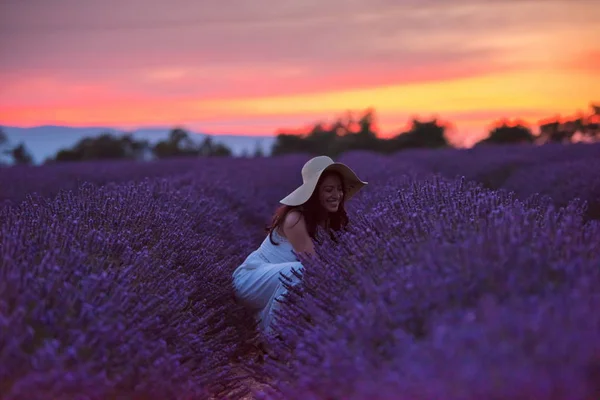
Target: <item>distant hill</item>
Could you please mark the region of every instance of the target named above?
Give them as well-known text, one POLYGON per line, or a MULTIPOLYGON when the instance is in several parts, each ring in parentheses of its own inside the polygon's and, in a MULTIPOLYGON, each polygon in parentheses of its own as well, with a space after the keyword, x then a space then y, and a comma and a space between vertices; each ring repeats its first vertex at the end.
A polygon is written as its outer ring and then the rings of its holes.
MULTIPOLYGON (((80 127, 58 126, 42 126, 27 128, 1 126, 7 136, 10 144, 15 145, 22 141, 31 154, 36 164, 42 163, 46 159, 55 155, 59 150, 72 147, 81 139, 98 135, 104 132, 110 132, 118 135, 123 134, 123 130, 107 127, 80 127)), ((239 156, 245 151, 252 154, 258 145, 262 146, 263 154, 269 155, 276 138, 275 136, 251 136, 220 134, 210 134, 216 143, 221 143, 230 148, 235 156, 239 156)), ((137 140, 147 140, 152 144, 167 138, 171 128, 146 128, 130 131, 137 140)), ((190 137, 200 143, 207 134, 189 130, 190 137)))

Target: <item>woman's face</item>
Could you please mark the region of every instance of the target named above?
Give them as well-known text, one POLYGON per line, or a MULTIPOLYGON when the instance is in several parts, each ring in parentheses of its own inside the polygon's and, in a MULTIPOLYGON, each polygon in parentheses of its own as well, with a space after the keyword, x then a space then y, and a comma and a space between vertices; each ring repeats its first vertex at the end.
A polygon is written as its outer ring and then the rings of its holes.
POLYGON ((324 178, 319 188, 319 201, 322 207, 329 212, 333 213, 337 211, 342 200, 344 195, 343 190, 342 183, 339 177, 334 174, 330 174, 324 178))

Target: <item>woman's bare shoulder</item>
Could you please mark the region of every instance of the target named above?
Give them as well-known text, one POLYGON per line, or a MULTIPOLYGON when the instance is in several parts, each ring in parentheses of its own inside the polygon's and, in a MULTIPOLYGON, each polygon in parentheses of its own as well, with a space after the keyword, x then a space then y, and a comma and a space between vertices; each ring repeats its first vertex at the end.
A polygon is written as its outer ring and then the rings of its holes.
POLYGON ((287 213, 283 222, 283 226, 286 228, 290 228, 292 227, 303 220, 303 215, 301 211, 296 209, 287 213))
POLYGON ((291 210, 285 217, 283 222, 281 226, 281 232, 282 236, 287 237, 286 233, 294 233, 294 232, 306 230, 306 226, 302 212, 299 210, 291 210))

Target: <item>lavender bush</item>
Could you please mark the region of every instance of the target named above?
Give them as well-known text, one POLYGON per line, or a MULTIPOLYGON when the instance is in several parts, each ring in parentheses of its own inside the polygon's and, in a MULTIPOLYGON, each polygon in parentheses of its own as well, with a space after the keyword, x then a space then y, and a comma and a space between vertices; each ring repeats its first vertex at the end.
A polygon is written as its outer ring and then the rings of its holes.
POLYGON ((600 319, 588 315, 600 299, 593 288, 600 284, 600 223, 583 223, 583 210, 576 202, 561 211, 543 199, 515 200, 509 194, 490 191, 464 182, 432 178, 405 184, 377 210, 359 219, 351 233, 341 235, 337 246, 325 238, 318 260, 305 260, 304 287, 291 288, 288 304, 280 316, 277 331, 284 341, 274 340, 272 344, 279 359, 257 369, 272 379, 267 398, 368 398, 391 399, 551 398, 588 399, 600 389, 594 382, 599 381, 600 319), (473 319, 482 303, 493 304, 499 318, 473 319))
POLYGON ((502 188, 516 193, 519 197, 524 198, 539 194, 543 194, 550 197, 556 206, 566 206, 574 197, 586 202, 586 218, 600 220, 600 172, 600 153, 597 158, 568 160, 546 163, 517 171, 505 181, 502 188))
MULTIPOLYGON (((563 145, 554 143, 541 146, 519 145, 485 146, 469 149, 449 149, 433 152, 425 150, 421 150, 395 154, 391 157, 407 162, 411 162, 430 172, 439 173, 449 178, 462 177, 481 183, 485 186, 493 189, 508 188, 512 190, 528 190, 535 181, 526 179, 519 184, 527 188, 508 183, 514 175, 527 174, 529 170, 545 171, 550 175, 560 172, 556 166, 565 163, 566 173, 573 176, 580 174, 587 176, 593 175, 595 171, 592 165, 586 166, 585 162, 596 163, 600 157, 600 143, 563 145), (581 164, 567 165, 576 160, 581 164)), ((564 174, 555 178, 557 182, 561 182, 553 189, 546 187, 536 187, 530 192, 551 195, 558 195, 558 189, 562 191, 561 196, 567 197, 567 201, 580 195, 580 190, 585 190, 581 187, 562 187, 565 178, 564 174)), ((561 206, 567 203, 560 201, 561 206)))
POLYGON ((26 196, 34 193, 43 197, 54 197, 62 190, 75 190, 84 183, 92 183, 99 185, 110 183, 138 182, 148 178, 176 176, 186 172, 190 172, 203 174, 210 170, 220 169, 219 160, 206 160, 199 164, 197 159, 184 158, 145 162, 140 162, 125 160, 58 163, 40 166, 17 166, 0 169, 0 205, 15 205, 24 200, 26 196))
POLYGON ((347 205, 352 223, 348 232, 340 233, 337 244, 323 235, 318 258, 304 260, 306 271, 302 285, 292 287, 275 328, 280 337, 269 341, 277 358, 257 364, 251 350, 258 339, 253 317, 232 298, 231 273, 265 236, 264 228, 281 197, 301 183, 300 170, 308 155, 250 159, 187 159, 138 164, 132 162, 71 164, 0 170, 0 262, 0 387, 1 399, 73 398, 239 399, 249 394, 248 378, 268 384, 267 390, 253 389, 256 398, 443 399, 582 399, 595 398, 600 390, 600 327, 597 289, 600 279, 600 225, 588 211, 598 195, 592 184, 599 176, 590 166, 599 146, 551 146, 399 153, 390 157, 358 151, 341 157, 371 184, 347 205))
POLYGON ((15 209, 5 210, 1 229, 2 291, 0 306, 4 336, 0 339, 2 392, 7 399, 66 398, 74 394, 86 394, 98 399, 126 395, 132 398, 204 398, 230 383, 228 389, 236 389, 229 364, 237 345, 247 339, 231 321, 244 320, 244 312, 232 302, 227 274, 232 263, 244 256, 236 246, 243 242, 228 228, 236 223, 229 204, 210 196, 211 185, 183 176, 179 179, 147 181, 139 184, 110 185, 100 188, 86 184, 76 192, 63 192, 53 200, 30 198, 15 209))

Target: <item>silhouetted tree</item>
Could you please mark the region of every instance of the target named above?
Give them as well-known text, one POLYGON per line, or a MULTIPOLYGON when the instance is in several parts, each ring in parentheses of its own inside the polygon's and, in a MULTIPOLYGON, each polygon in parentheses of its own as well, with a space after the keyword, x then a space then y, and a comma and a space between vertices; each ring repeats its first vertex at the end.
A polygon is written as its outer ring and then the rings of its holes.
POLYGON ((215 143, 211 136, 206 136, 200 144, 197 144, 190 136, 187 131, 180 128, 176 128, 170 131, 169 136, 166 140, 158 142, 152 149, 153 154, 159 159, 175 157, 211 157, 216 156, 223 157, 232 155, 232 151, 226 146, 219 143, 215 143))
POLYGON ((577 134, 582 137, 592 141, 600 140, 600 131, 599 127, 600 119, 600 107, 594 104, 590 104, 590 110, 588 114, 582 113, 581 112, 574 116, 569 118, 564 118, 558 116, 541 123, 539 127, 540 139, 544 143, 553 142, 566 143, 574 141, 577 134))
POLYGON ((180 128, 174 128, 170 133, 170 137, 169 139, 175 146, 183 155, 198 155, 198 149, 196 144, 190 137, 188 132, 180 128))
POLYGON ((10 148, 10 143, 7 135, 0 126, 0 156, 7 156, 5 157, 0 157, 0 165, 4 165, 11 164, 11 160, 13 165, 29 165, 33 164, 33 159, 31 155, 27 149, 24 143, 20 143, 14 147, 10 148))
POLYGON ((188 156, 196 156, 200 155, 200 151, 198 147, 189 136, 188 132, 181 128, 175 128, 171 130, 167 139, 157 143, 152 150, 155 157, 160 159, 165 158, 188 156))
POLYGON ((3 146, 7 143, 8 143, 8 138, 6 134, 2 128, 0 126, 0 148, 3 146))
POLYGON ((340 151, 364 150, 377 151, 380 147, 380 141, 373 127, 375 118, 375 113, 373 109, 367 109, 363 115, 359 119, 355 124, 351 118, 348 122, 348 125, 344 126, 343 129, 346 133, 340 137, 340 151))
POLYGON ((572 135, 566 128, 565 130, 563 126, 558 120, 550 122, 540 125, 540 135, 544 138, 546 142, 566 142, 571 140, 572 135))
POLYGON ((178 155, 178 150, 167 141, 160 141, 156 143, 152 149, 153 154, 155 157, 160 159, 174 157, 178 155))
POLYGON ((3 159, 3 155, 10 155, 10 150, 8 147, 8 142, 9 144, 8 138, 6 134, 0 126, 0 166, 5 165, 6 163, 3 159))
POLYGON ((261 143, 258 141, 257 140, 255 147, 255 149, 253 155, 254 158, 260 158, 265 156, 261 143))
POLYGON ((126 134, 121 136, 117 136, 111 133, 103 133, 95 137, 82 138, 73 148, 60 150, 56 155, 52 161, 62 162, 71 161, 108 160, 124 159, 137 160, 141 158, 150 145, 145 141, 136 141, 131 134, 126 134))
POLYGON ((219 143, 215 143, 211 136, 206 136, 201 144, 198 149, 198 155, 204 157, 227 157, 233 155, 230 149, 224 145, 219 143))
POLYGON ((573 129, 581 133, 589 138, 596 140, 600 140, 600 106, 594 104, 590 104, 590 111, 588 115, 580 114, 577 119, 571 121, 573 125, 573 129))
POLYGON ((535 137, 530 129, 520 124, 516 124, 512 125, 505 121, 501 125, 497 126, 490 131, 488 137, 478 142, 476 145, 489 144, 506 144, 529 143, 534 143, 535 137))
POLYGON ((145 159, 150 151, 151 147, 147 140, 135 140, 132 134, 128 133, 121 137, 121 142, 123 146, 126 158, 138 160, 145 159))
POLYGON ((11 151, 12 156, 14 165, 33 165, 33 159, 31 155, 23 143, 21 143, 15 147, 11 151))
POLYGON ((292 134, 280 133, 277 137, 272 149, 272 155, 281 155, 294 153, 298 152, 303 153, 313 153, 309 145, 308 141, 304 137, 297 135, 292 134))
POLYGON ((338 135, 333 127, 328 128, 322 123, 318 123, 313 128, 305 139, 309 152, 314 154, 318 153, 335 157, 339 152, 337 144, 338 135))
MULTIPOLYGON (((279 131, 271 151, 272 156, 294 153, 324 154, 336 157, 345 151, 366 150, 388 153, 409 149, 437 149, 451 146, 446 137, 447 126, 436 119, 422 121, 418 119, 412 119, 409 129, 389 139, 379 138, 375 126, 375 111, 369 107, 356 120, 350 112, 329 124, 321 121, 314 123, 302 134, 279 131)), ((178 127, 170 131, 167 139, 160 141, 151 148, 146 141, 136 141, 130 134, 117 138, 109 134, 103 134, 98 137, 84 139, 71 149, 63 149, 57 153, 56 159, 61 161, 101 159, 140 159, 150 151, 156 158, 231 156, 232 152, 227 146, 215 142, 209 135, 199 144, 192 139, 186 130, 178 127)), ((600 140, 600 107, 592 104, 589 116, 581 114, 569 119, 557 118, 553 120, 547 120, 539 125, 540 134, 536 137, 525 125, 504 122, 490 131, 488 137, 477 144, 532 143, 537 141, 546 142, 572 142, 575 135, 579 134, 595 140, 600 140)), ((265 153, 258 142, 253 157, 263 157, 265 153)), ((6 136, 0 131, 0 146, 6 142, 6 136)), ((249 157, 249 151, 245 150, 242 156, 249 157)))
POLYGON ((411 148, 437 148, 450 146, 445 137, 445 126, 435 120, 423 122, 413 119, 410 131, 401 134, 392 139, 379 139, 374 128, 375 113, 373 109, 367 109, 356 123, 351 115, 343 119, 339 118, 332 124, 328 126, 320 122, 315 124, 307 135, 297 135, 282 133, 278 135, 272 151, 272 155, 279 155, 299 152, 313 154, 324 154, 334 157, 346 151, 359 150, 365 150, 383 152, 391 152, 411 148))
POLYGON ((591 103, 590 107, 592 110, 591 114, 588 117, 584 126, 584 133, 588 136, 600 141, 600 106, 591 103))
MULTIPOLYGON (((365 112, 356 123, 358 130, 356 133, 359 135, 369 139, 373 139, 376 138, 376 135, 374 127, 375 121, 375 112, 372 108, 368 108, 365 112)), ((352 131, 352 127, 348 130, 352 131)))
POLYGON ((322 122, 318 122, 313 125, 309 132, 303 135, 296 135, 283 132, 278 134, 272 150, 272 155, 279 155, 299 152, 313 154, 322 154, 335 157, 346 151, 362 149, 370 149, 375 150, 378 145, 378 139, 372 127, 374 116, 374 110, 368 109, 361 117, 358 122, 355 122, 350 112, 345 118, 339 118, 329 125, 322 122))
POLYGON ((397 151, 406 149, 421 148, 427 148, 434 149, 448 147, 449 144, 445 136, 446 127, 440 123, 435 119, 428 121, 422 122, 416 119, 412 120, 410 131, 402 133, 388 141, 388 151, 397 151))

